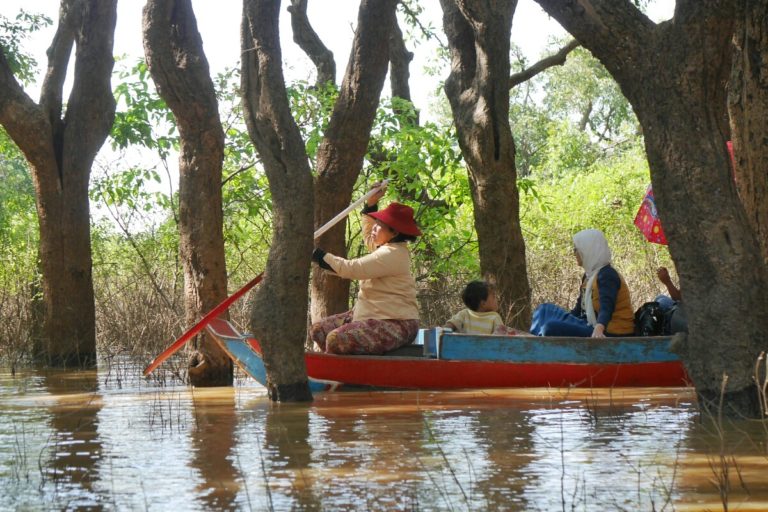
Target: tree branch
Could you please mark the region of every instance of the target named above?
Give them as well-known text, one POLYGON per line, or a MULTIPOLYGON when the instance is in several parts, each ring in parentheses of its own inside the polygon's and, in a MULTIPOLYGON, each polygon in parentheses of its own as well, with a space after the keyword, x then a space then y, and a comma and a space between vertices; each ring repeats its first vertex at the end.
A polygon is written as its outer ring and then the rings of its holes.
POLYGON ((291 0, 291 5, 286 8, 291 15, 291 24, 294 42, 303 50, 316 66, 317 72, 316 86, 320 87, 329 82, 335 85, 336 67, 333 54, 324 44, 312 27, 307 16, 307 8, 308 0, 291 0))
POLYGON ((41 108, 28 95, 17 80, 5 55, 5 48, 0 44, 0 124, 23 153, 32 166, 43 169, 44 163, 50 161, 53 155, 50 149, 50 126, 41 108))
POLYGON ((74 32, 72 28, 74 14, 67 4, 63 2, 60 9, 57 29, 50 46, 46 52, 48 59, 46 72, 41 89, 40 105, 52 126, 57 133, 61 130, 61 120, 63 97, 63 87, 74 42, 74 32))
POLYGON ((447 49, 448 45, 444 43, 436 33, 422 24, 417 15, 406 2, 400 0, 399 5, 406 16, 412 19, 414 24, 418 27, 424 37, 428 40, 434 38, 443 49, 447 49))
POLYGON ((576 39, 572 40, 555 54, 547 57, 537 62, 528 68, 520 72, 510 75, 509 84, 510 89, 526 81, 531 79, 538 74, 553 66, 564 64, 569 53, 580 45, 576 39))
POLYGON ((72 144, 78 133, 86 136, 77 142, 77 159, 90 166, 93 160, 109 133, 114 121, 116 103, 112 90, 111 79, 114 62, 113 54, 114 34, 117 16, 116 11, 117 0, 89 0, 85 2, 75 2, 82 17, 80 24, 73 32, 77 46, 73 85, 64 115, 64 124, 66 131, 75 137, 64 136, 63 144, 72 144))
MULTIPOLYGON (((651 52, 652 42, 658 41, 662 34, 657 28, 664 26, 680 31, 680 26, 665 24, 657 25, 628 0, 618 2, 614 0, 591 0, 587 2, 563 2, 559 0, 535 0, 543 10, 557 21, 574 37, 593 53, 598 46, 614 48, 612 52, 604 55, 599 59, 606 68, 615 69, 627 63, 617 56, 635 55, 640 59, 640 53, 651 52)), ((676 11, 681 8, 681 2, 676 2, 676 11)), ((687 5, 702 2, 682 2, 687 5)), ((641 82, 643 77, 637 76, 636 81, 641 82)))
POLYGON ((590 121, 590 117, 592 113, 593 109, 593 103, 590 98, 587 105, 582 114, 579 124, 579 129, 582 133, 585 131, 590 121))
POLYGON ((390 80, 392 96, 411 101, 409 82, 409 65, 415 55, 407 49, 405 45, 402 32, 396 19, 389 37, 390 80))

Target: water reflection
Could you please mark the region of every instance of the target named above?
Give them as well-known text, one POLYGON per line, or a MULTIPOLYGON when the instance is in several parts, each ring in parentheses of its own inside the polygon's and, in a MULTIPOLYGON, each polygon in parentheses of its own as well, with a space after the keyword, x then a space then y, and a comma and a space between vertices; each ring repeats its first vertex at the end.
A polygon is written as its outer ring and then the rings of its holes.
POLYGON ((314 492, 315 486, 318 481, 311 467, 312 457, 312 449, 310 445, 310 407, 306 404, 285 404, 270 407, 265 416, 264 452, 270 454, 269 472, 270 484, 270 499, 272 503, 285 501, 290 504, 290 509, 311 510, 320 510, 320 503, 314 492))
POLYGON ((196 488, 201 508, 209 510, 238 510, 237 497, 240 490, 240 475, 234 464, 235 456, 234 444, 237 421, 235 406, 235 390, 231 388, 203 388, 193 392, 193 413, 195 422, 191 434, 193 455, 190 462, 200 472, 201 480, 196 488))
POLYGON ((465 415, 461 409, 435 415, 433 433, 436 439, 455 439, 440 449, 447 459, 447 467, 454 468, 454 472, 460 475, 461 496, 469 509, 486 509, 502 507, 508 509, 529 510, 535 508, 527 499, 524 490, 538 476, 524 470, 531 459, 533 429, 526 414, 510 400, 504 407, 481 409, 465 415))
POLYGON ((53 399, 48 408, 50 415, 50 424, 53 429, 49 442, 49 456, 40 458, 43 463, 43 485, 53 486, 54 492, 52 498, 55 503, 64 503, 73 508, 101 509, 104 498, 93 485, 99 480, 99 468, 97 464, 102 456, 102 446, 98 431, 99 427, 98 414, 102 407, 102 398, 98 391, 97 373, 94 371, 67 373, 60 371, 47 371, 42 374, 43 385, 53 399))
POLYGON ((375 510, 412 510, 421 508, 421 494, 430 464, 429 437, 425 431, 424 410, 414 406, 413 395, 396 393, 351 393, 347 396, 335 395, 318 396, 313 407, 313 428, 311 439, 313 450, 313 465, 318 468, 326 467, 326 474, 321 486, 322 506, 326 509, 338 509, 365 497, 365 506, 375 510))
POLYGON ((147 381, 122 379, 119 386, 100 370, 98 379, 93 373, 0 375, 0 510, 106 509, 111 510, 491 510, 694 510, 723 508, 723 498, 712 469, 725 459, 731 480, 726 494, 731 504, 758 509, 766 503, 768 460, 766 424, 745 422, 724 425, 721 437, 700 421, 689 390, 613 390, 606 393, 552 389, 458 392, 363 392, 317 395, 313 404, 270 404, 262 387, 248 384, 230 388, 147 387, 147 381))
POLYGON ((713 504, 708 508, 716 509, 749 510, 768 510, 768 425, 768 421, 720 418, 706 415, 693 424, 685 441, 684 450, 690 455, 681 459, 679 485, 681 493, 682 510, 695 510, 703 503, 713 504))
POLYGON ((540 455, 525 468, 527 472, 538 476, 539 484, 528 487, 525 492, 539 498, 545 492, 540 483, 549 484, 547 489, 554 492, 550 499, 551 505, 569 509, 584 509, 659 510, 668 507, 675 497, 676 460, 680 457, 682 438, 693 420, 692 412, 666 408, 617 410, 612 410, 609 415, 600 410, 588 413, 575 406, 531 411, 530 423, 535 427, 532 452, 540 455))

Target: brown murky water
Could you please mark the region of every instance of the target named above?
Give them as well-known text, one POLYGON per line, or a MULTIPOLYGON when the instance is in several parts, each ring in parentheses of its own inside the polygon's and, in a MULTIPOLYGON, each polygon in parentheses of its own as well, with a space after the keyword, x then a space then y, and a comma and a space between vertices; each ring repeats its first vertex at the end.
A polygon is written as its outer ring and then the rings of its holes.
POLYGON ((511 391, 419 392, 352 392, 318 395, 311 405, 270 405, 261 386, 245 380, 233 388, 196 389, 164 386, 105 369, 98 372, 0 374, 0 510, 544 510, 722 510, 724 500, 731 510, 768 510, 768 426, 761 422, 726 423, 720 434, 710 421, 701 421, 690 389, 614 389, 610 391, 541 389, 511 391))

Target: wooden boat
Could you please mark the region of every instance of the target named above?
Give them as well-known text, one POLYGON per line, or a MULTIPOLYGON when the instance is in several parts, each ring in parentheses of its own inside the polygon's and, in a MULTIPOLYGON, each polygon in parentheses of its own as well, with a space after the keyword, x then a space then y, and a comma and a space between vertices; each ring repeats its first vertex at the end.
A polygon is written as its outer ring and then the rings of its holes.
MULTIPOLYGON (((305 356, 311 391, 331 391, 343 387, 393 389, 448 389, 546 387, 681 387, 689 385, 689 380, 680 358, 670 350, 671 337, 577 338, 560 338, 465 335, 435 328, 421 330, 415 343, 381 356, 369 355, 338 355, 308 352, 305 356)), ((216 318, 206 326, 207 330, 239 367, 263 385, 267 382, 260 344, 249 335, 240 333, 230 322, 216 318)))

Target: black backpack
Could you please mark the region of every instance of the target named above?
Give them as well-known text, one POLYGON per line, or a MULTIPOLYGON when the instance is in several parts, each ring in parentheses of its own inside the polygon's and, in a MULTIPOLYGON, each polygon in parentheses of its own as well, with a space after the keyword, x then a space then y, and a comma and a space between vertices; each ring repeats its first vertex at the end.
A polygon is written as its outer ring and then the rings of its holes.
POLYGON ((658 336, 663 334, 665 329, 665 319, 663 311, 658 302, 647 302, 637 309, 634 316, 635 331, 635 335, 640 336, 658 336))

